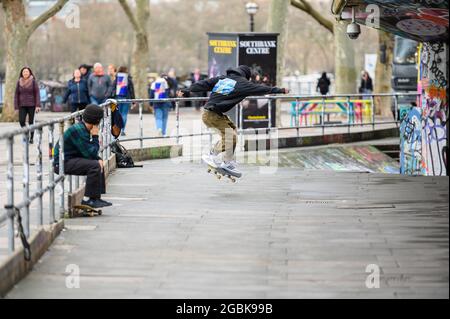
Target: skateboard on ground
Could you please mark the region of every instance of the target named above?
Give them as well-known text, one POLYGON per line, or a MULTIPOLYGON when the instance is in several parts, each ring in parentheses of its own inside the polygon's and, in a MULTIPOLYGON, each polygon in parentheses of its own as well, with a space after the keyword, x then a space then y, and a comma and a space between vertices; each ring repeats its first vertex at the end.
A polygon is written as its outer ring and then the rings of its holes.
POLYGON ((73 208, 72 216, 70 217, 92 217, 98 215, 98 216, 102 215, 102 211, 101 209, 97 209, 87 205, 79 204, 81 205, 75 205, 73 208))

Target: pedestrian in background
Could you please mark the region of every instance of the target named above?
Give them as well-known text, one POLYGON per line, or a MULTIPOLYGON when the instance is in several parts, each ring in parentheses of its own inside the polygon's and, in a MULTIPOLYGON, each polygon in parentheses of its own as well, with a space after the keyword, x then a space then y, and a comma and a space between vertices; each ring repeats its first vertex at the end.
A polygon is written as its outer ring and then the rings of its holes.
POLYGON ((69 103, 71 113, 84 109, 89 102, 89 94, 88 90, 87 81, 82 78, 81 72, 79 69, 75 69, 73 73, 73 78, 68 81, 67 90, 65 94, 63 99, 63 103, 69 103))
MULTIPOLYGON (((156 127, 158 131, 158 136, 166 136, 167 124, 168 120, 168 116, 171 106, 171 102, 155 102, 150 104, 154 109, 154 114, 156 123, 156 127)), ((166 75, 161 73, 161 76, 154 81, 151 85, 150 94, 150 99, 164 99, 169 97, 169 85, 165 79, 166 75)))
POLYGON ((331 84, 331 82, 329 78, 328 77, 326 72, 323 72, 321 77, 319 79, 317 84, 316 91, 318 91, 323 95, 327 95, 329 92, 329 88, 331 84))
POLYGON ((85 80, 87 82, 91 73, 92 66, 87 64, 81 64, 78 69, 80 70, 81 74, 81 78, 85 80))
POLYGON ((111 80, 111 82, 114 82, 116 78, 117 70, 116 66, 114 64, 110 64, 109 66, 108 64, 108 74, 111 80))
MULTIPOLYGON (((28 124, 33 126, 34 122, 35 113, 38 113, 40 110, 40 92, 39 87, 37 81, 34 76, 32 70, 28 67, 23 67, 20 72, 19 79, 16 85, 14 100, 14 104, 15 110, 18 110, 19 114, 19 122, 21 127, 26 127, 26 119, 28 115, 28 124)), ((34 131, 30 133, 29 142, 31 144, 33 144, 34 131)))
POLYGON ((364 94, 372 94, 373 90, 373 83, 372 79, 367 71, 363 71, 362 73, 360 86, 359 91, 359 93, 364 94))
POLYGON ((88 83, 88 88, 90 96, 90 102, 93 104, 99 105, 103 103, 106 99, 110 97, 112 92, 112 83, 110 77, 104 73, 103 66, 99 63, 94 63, 94 69, 93 73, 89 76, 88 83))
MULTIPOLYGON (((128 68, 125 66, 120 66, 116 75, 115 81, 113 83, 113 93, 112 97, 116 99, 135 99, 134 84, 131 76, 128 72, 128 68)), ((118 108, 122 118, 123 122, 123 127, 121 133, 122 137, 126 135, 125 131, 127 120, 128 115, 131 103, 125 102, 118 104, 118 108)))
MULTIPOLYGON (((192 85, 199 81, 206 79, 203 77, 199 68, 196 68, 193 73, 192 73, 190 78, 191 84, 192 85)), ((207 96, 205 92, 194 92, 190 95, 193 97, 205 97, 207 96)), ((200 109, 200 108, 203 104, 202 102, 198 101, 193 101, 192 104, 198 112, 200 109)))

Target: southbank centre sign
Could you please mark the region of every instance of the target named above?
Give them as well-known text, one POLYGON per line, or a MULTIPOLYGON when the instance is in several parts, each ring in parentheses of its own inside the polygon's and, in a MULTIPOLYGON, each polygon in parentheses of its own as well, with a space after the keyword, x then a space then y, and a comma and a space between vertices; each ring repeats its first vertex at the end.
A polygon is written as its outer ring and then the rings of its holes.
MULTIPOLYGON (((249 66, 252 70, 252 77, 251 81, 270 86, 276 86, 278 33, 208 33, 208 76, 213 77, 226 74, 227 69, 244 64, 249 66)), ((246 100, 243 104, 243 114, 242 128, 267 128, 271 118, 272 127, 276 126, 276 115, 275 103, 271 109, 271 116, 268 115, 269 109, 267 98, 260 100, 246 100)), ((240 126, 239 115, 239 106, 228 113, 237 126, 240 126)))

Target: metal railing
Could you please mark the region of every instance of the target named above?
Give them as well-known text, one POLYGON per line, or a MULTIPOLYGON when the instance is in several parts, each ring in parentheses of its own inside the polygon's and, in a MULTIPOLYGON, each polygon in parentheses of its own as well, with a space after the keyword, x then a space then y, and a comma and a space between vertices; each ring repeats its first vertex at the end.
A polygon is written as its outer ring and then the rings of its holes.
MULTIPOLYGON (((235 123, 239 125, 237 130, 240 137, 244 135, 262 132, 270 133, 273 129, 280 130, 295 130, 298 138, 300 135, 300 130, 320 128, 323 136, 328 128, 347 128, 349 133, 351 127, 366 126, 372 126, 373 131, 376 125, 383 124, 398 124, 401 119, 398 118, 399 104, 398 99, 405 96, 420 97, 419 93, 387 93, 383 94, 354 94, 318 95, 279 95, 247 97, 244 101, 253 100, 268 100, 267 118, 262 120, 255 120, 259 122, 268 122, 267 128, 243 129, 244 119, 244 103, 240 103, 236 114, 235 123), (287 102, 295 102, 295 125, 287 127, 272 127, 272 110, 276 105, 276 101, 287 102), (311 101, 309 100, 321 100, 320 104, 321 122, 317 125, 300 125, 298 120, 300 115, 299 110, 299 106, 301 102, 311 101), (328 99, 345 99, 345 103, 347 108, 346 117, 342 123, 329 124, 325 124, 326 106, 328 99), (359 99, 370 100, 370 118, 369 122, 355 123, 349 119, 353 116, 351 108, 352 99, 359 99), (377 98, 393 98, 392 102, 394 106, 395 113, 392 121, 381 121, 377 122, 375 115, 377 98)), ((141 149, 145 140, 175 139, 178 144, 181 138, 203 136, 207 135, 212 136, 213 132, 209 131, 197 133, 185 134, 180 134, 180 102, 192 101, 203 102, 207 101, 208 97, 198 97, 196 98, 181 98, 151 99, 119 99, 116 103, 137 103, 139 108, 139 131, 137 137, 125 138, 120 138, 121 142, 139 141, 141 149), (175 118, 176 131, 175 135, 163 136, 144 136, 143 109, 143 103, 156 103, 158 102, 175 102, 175 118)))
MULTIPOLYGON (((64 183, 67 179, 69 193, 81 186, 79 177, 65 176, 64 171, 64 149, 63 136, 67 122, 76 120, 84 111, 80 111, 57 119, 41 122, 30 126, 0 134, 0 141, 6 141, 6 161, 7 165, 6 174, 6 197, 5 212, 0 214, 0 225, 7 222, 8 252, 14 252, 14 222, 21 219, 18 213, 22 215, 24 235, 27 239, 30 235, 30 205, 37 200, 37 226, 42 226, 44 222, 44 194, 49 193, 49 224, 56 222, 56 212, 55 197, 59 196, 59 218, 63 218, 65 213, 65 191, 64 183), (17 135, 22 137, 22 165, 23 169, 22 180, 22 198, 21 202, 16 202, 14 187, 15 183, 14 168, 14 139, 17 135), (36 191, 30 194, 30 167, 29 136, 30 132, 36 132, 36 144, 37 156, 36 163, 36 191), (43 136, 45 127, 48 129, 48 184, 44 186, 43 175, 43 136), (55 127, 59 132, 59 169, 58 176, 55 176, 53 151, 55 144, 55 127), (60 188, 57 195, 55 191, 59 184, 60 188)), ((366 125, 372 125, 374 130, 376 124, 398 123, 399 119, 397 117, 392 121, 375 122, 375 97, 390 97, 394 99, 395 110, 398 114, 398 96, 417 96, 421 94, 404 94, 355 94, 320 96, 315 95, 299 96, 293 95, 249 97, 245 100, 256 100, 263 99, 268 101, 268 112, 265 120, 268 124, 266 128, 256 129, 244 129, 243 102, 238 106, 239 112, 234 120, 239 124, 238 132, 242 142, 244 135, 262 131, 270 133, 273 129, 280 130, 296 130, 298 137, 301 129, 321 128, 324 135, 326 128, 337 127, 346 127, 366 125), (357 124, 350 122, 348 117, 346 123, 328 125, 324 123, 325 107, 325 99, 342 98, 349 102, 352 98, 360 98, 371 99, 371 118, 369 122, 357 124), (272 127, 272 110, 276 105, 276 101, 295 102, 296 125, 292 127, 272 127), (298 120, 300 102, 319 99, 322 101, 320 125, 300 126, 298 120)), ((207 101, 209 98, 171 98, 167 99, 149 99, 117 100, 117 103, 139 103, 139 137, 122 139, 120 141, 139 141, 142 149, 144 140, 166 139, 176 139, 178 144, 181 138, 208 135, 212 144, 212 131, 189 134, 180 134, 180 102, 193 101, 207 101), (176 134, 171 136, 144 136, 143 103, 152 103, 165 102, 175 102, 176 134)), ((109 106, 116 101, 108 101, 100 105, 104 110, 104 117, 100 124, 100 150, 101 156, 106 166, 111 153, 111 146, 114 140, 111 134, 111 110, 109 106)), ((350 110, 346 115, 350 117, 350 110)))
MULTIPOLYGON (((64 147, 63 138, 66 122, 75 121, 84 111, 78 111, 67 116, 48 121, 44 121, 30 126, 0 134, 0 141, 6 141, 6 195, 5 212, 0 213, 0 225, 6 221, 8 250, 11 254, 15 249, 14 235, 15 231, 14 222, 21 219, 23 224, 17 225, 17 230, 22 230, 25 238, 30 237, 30 206, 36 199, 37 203, 37 226, 44 226, 44 194, 49 193, 48 211, 49 215, 49 225, 57 221, 56 215, 55 195, 59 196, 59 217, 63 219, 65 212, 65 197, 64 182, 66 178, 64 171, 64 147), (21 202, 16 202, 14 187, 15 183, 14 160, 14 139, 17 135, 22 137, 22 165, 23 169, 22 178, 22 198, 21 202), (36 189, 31 195, 30 193, 30 151, 29 136, 33 131, 36 135, 36 189), (43 142, 44 128, 47 128, 48 140, 48 183, 44 187, 43 142), (55 127, 59 132, 59 156, 58 160, 59 166, 58 176, 55 176, 54 163, 55 127), (58 186, 60 187, 58 194, 55 193, 58 186)), ((101 136, 100 140, 102 157, 105 161, 110 155, 111 127, 110 108, 111 102, 107 101, 99 106, 104 109, 104 117, 100 124, 101 136)), ((76 189, 80 186, 80 181, 77 175, 74 180, 76 189)), ((72 192, 72 177, 69 175, 69 192, 72 192)))

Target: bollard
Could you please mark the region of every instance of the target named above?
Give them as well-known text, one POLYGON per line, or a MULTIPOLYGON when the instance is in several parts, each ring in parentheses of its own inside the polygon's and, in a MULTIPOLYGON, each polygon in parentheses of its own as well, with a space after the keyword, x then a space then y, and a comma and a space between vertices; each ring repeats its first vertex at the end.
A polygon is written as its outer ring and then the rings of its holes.
POLYGON ((43 193, 42 195, 43 187, 43 173, 42 150, 42 128, 37 129, 37 155, 36 168, 37 190, 38 194, 39 192, 38 203, 38 223, 39 225, 43 225, 43 193))
MULTIPOLYGON (((25 203, 29 198, 29 185, 30 181, 29 174, 29 141, 30 131, 22 134, 23 142, 23 181, 22 179, 23 187, 23 195, 22 199, 25 203)), ((28 202, 23 208, 23 219, 24 235, 28 238, 30 234, 29 205, 28 202)))
POLYGON ((13 207, 14 205, 14 174, 13 151, 14 137, 9 137, 7 140, 7 162, 8 160, 7 169, 7 200, 6 204, 8 217, 7 228, 8 226, 8 250, 10 253, 14 252, 14 220, 15 212, 13 207))
POLYGON ((54 124, 50 124, 49 129, 48 135, 49 135, 48 141, 49 149, 49 183, 50 187, 49 192, 49 219, 50 217, 49 223, 51 224, 56 221, 55 220, 55 198, 54 193, 55 195, 54 174, 55 174, 54 169, 54 154, 53 150, 54 140, 54 124))
POLYGON ((325 101, 324 97, 322 97, 322 101, 321 118, 322 134, 323 136, 325 132, 324 120, 325 110, 325 101))
POLYGON ((65 202, 64 185, 65 180, 64 175, 64 121, 63 121, 59 123, 60 136, 59 139, 59 176, 62 178, 60 183, 61 183, 60 205, 60 218, 64 218, 65 211, 64 207, 65 205, 64 200, 65 202))

